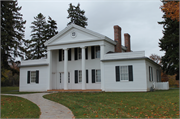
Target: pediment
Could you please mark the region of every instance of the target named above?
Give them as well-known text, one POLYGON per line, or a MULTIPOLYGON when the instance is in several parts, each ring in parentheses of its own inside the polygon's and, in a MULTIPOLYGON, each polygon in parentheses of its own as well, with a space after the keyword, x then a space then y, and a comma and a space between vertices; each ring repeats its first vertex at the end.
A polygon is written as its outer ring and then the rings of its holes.
POLYGON ((87 29, 76 25, 75 24, 71 24, 71 25, 67 27, 56 35, 50 39, 45 43, 46 47, 48 45, 52 45, 67 43, 79 42, 83 41, 81 42, 100 40, 98 39, 103 39, 106 37, 102 35, 87 29))

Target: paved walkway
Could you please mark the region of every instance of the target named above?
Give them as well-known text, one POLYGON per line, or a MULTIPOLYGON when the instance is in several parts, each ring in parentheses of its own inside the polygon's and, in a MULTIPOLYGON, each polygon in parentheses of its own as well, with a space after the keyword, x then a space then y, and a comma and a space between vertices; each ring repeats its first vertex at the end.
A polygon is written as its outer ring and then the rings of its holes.
POLYGON ((34 93, 32 94, 0 94, 2 95, 6 95, 17 96, 22 97, 29 100, 33 102, 39 107, 41 112, 40 119, 57 119, 72 118, 70 119, 74 118, 74 116, 70 109, 69 109, 66 107, 60 104, 46 99, 41 96, 45 95, 50 93, 34 93))

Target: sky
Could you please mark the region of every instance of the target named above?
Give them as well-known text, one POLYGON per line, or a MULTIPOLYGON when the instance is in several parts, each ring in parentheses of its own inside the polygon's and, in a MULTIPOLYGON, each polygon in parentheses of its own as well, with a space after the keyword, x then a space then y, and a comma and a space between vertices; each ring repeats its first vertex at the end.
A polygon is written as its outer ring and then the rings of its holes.
POLYGON ((148 58, 152 54, 156 54, 160 56, 163 56, 165 52, 160 50, 159 43, 159 39, 163 38, 163 32, 162 34, 163 26, 157 23, 164 20, 162 19, 163 13, 160 8, 163 3, 159 0, 18 0, 18 6, 23 6, 19 13, 23 14, 23 20, 26 20, 25 29, 25 39, 31 39, 30 34, 31 36, 31 30, 30 26, 32 26, 31 22, 33 22, 35 17, 40 13, 41 13, 45 16, 47 21, 49 15, 57 23, 58 31, 59 32, 65 28, 70 20, 71 19, 67 19, 68 14, 67 9, 69 8, 69 4, 71 3, 76 6, 80 2, 80 9, 85 11, 85 15, 88 19, 86 28, 106 36, 113 40, 114 40, 114 31, 113 26, 118 24, 121 28, 122 40, 122 45, 124 45, 124 33, 129 33, 131 42, 131 51, 145 51, 145 54, 148 58))

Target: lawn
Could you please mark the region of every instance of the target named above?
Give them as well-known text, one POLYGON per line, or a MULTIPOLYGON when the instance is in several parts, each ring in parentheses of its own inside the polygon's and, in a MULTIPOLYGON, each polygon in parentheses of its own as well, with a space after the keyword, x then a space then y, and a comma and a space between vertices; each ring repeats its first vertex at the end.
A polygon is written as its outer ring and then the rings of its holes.
POLYGON ((146 92, 133 92, 129 93, 121 92, 123 93, 117 92, 113 92, 91 93, 59 93, 49 94, 42 97, 62 104, 69 108, 72 111, 76 118, 149 118, 178 118, 179 116, 179 92, 178 88, 173 90, 164 91, 146 92))
POLYGON ((1 93, 4 94, 26 94, 37 93, 41 93, 39 92, 19 92, 19 87, 1 87, 1 93))
POLYGON ((7 96, 1 95, 1 118, 39 118, 40 112, 40 110, 38 106, 30 101, 26 99, 14 96, 7 96))

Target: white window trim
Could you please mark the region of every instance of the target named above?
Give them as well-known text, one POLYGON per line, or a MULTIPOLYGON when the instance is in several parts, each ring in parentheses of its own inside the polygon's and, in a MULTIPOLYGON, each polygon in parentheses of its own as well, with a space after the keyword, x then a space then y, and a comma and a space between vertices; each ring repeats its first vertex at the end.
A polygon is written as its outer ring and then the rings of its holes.
POLYGON ((68 72, 68 83, 72 82, 69 80, 71 79, 70 72, 68 72))
POLYGON ((96 69, 95 70, 95 83, 101 83, 101 73, 101 69, 96 69), (96 76, 97 78, 96 73, 97 70, 99 70, 100 72, 100 82, 96 82, 96 76))
POLYGON ((149 80, 150 82, 153 82, 153 69, 152 66, 149 66, 151 68, 149 69, 150 71, 149 71, 149 77, 150 79, 149 80), (150 77, 151 77, 151 78, 150 77))
POLYGON ((36 71, 30 71, 30 83, 32 84, 36 84, 36 71), (32 79, 31 74, 33 72, 35 72, 35 81, 33 83, 32 81, 31 77, 32 79))
POLYGON ((101 53, 100 46, 96 46, 94 48, 94 57, 95 59, 99 59, 101 55, 101 53), (98 58, 96 52, 97 48, 98 47, 99 47, 99 53, 100 51, 99 56, 98 58))
POLYGON ((82 83, 82 71, 83 70, 78 70, 78 84, 79 83, 82 83), (79 80, 80 80, 79 75, 80 77, 79 73, 80 74, 79 72, 81 71, 81 82, 79 80))
MULTIPOLYGON (((121 65, 123 66, 119 66, 119 68, 123 67, 127 67, 127 73, 128 77, 127 80, 122 80, 122 76, 121 78, 122 75, 122 72, 120 72, 120 81, 123 82, 129 82, 129 74, 128 65, 121 65)), ((118 70, 121 71, 121 69, 118 70)))

